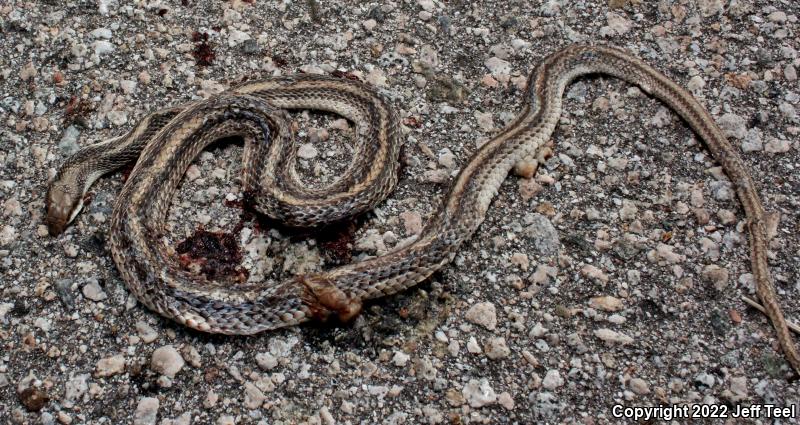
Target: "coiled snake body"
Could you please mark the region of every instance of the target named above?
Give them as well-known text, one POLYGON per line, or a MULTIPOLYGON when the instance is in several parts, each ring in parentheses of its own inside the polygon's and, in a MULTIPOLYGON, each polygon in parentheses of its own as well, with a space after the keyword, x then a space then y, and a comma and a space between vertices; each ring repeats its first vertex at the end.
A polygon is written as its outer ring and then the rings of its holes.
POLYGON ((444 201, 413 243, 385 255, 322 272, 294 277, 273 286, 253 285, 225 286, 181 269, 162 240, 169 202, 189 165, 204 148, 220 137, 239 136, 245 140, 243 187, 255 193, 255 208, 261 213, 295 226, 310 226, 334 222, 369 209, 389 195, 396 183, 400 140, 397 117, 388 103, 369 86, 355 81, 308 75, 291 76, 247 83, 211 99, 155 112, 145 118, 127 135, 79 151, 62 166, 47 195, 48 223, 51 234, 59 234, 80 210, 85 192, 99 176, 138 159, 116 202, 111 219, 110 244, 113 258, 130 291, 147 307, 182 324, 206 332, 229 334, 252 334, 334 314, 344 321, 359 313, 363 301, 395 293, 417 284, 452 260, 461 244, 477 230, 501 184, 515 164, 533 160, 555 129, 560 116, 564 90, 573 79, 588 74, 606 74, 626 80, 668 105, 693 128, 733 183, 746 214, 751 246, 751 263, 757 291, 787 359, 796 371, 800 371, 800 360, 776 298, 768 270, 764 211, 753 183, 740 158, 708 113, 690 94, 644 62, 618 49, 577 44, 551 54, 530 74, 523 109, 507 127, 477 150, 455 179, 444 201), (321 191, 306 189, 294 173, 294 156, 284 109, 310 109, 334 112, 354 122, 360 140, 348 169, 337 182, 321 191))

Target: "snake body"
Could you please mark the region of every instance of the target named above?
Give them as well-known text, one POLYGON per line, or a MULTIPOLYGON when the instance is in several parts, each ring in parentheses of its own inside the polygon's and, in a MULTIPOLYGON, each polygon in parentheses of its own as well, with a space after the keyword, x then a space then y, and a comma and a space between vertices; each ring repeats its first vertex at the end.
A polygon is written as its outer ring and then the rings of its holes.
POLYGON ((231 286, 211 281, 182 269, 162 240, 168 205, 187 168, 197 155, 214 140, 231 135, 244 138, 243 188, 255 194, 255 208, 260 212, 298 227, 331 223, 368 210, 388 196, 397 182, 400 136, 398 120, 390 105, 372 87, 352 80, 306 75, 283 77, 243 84, 211 99, 159 111, 147 116, 128 135, 86 148, 63 164, 47 195, 48 223, 51 234, 58 234, 74 218, 90 185, 101 175, 138 159, 116 202, 111 218, 110 243, 113 258, 130 291, 148 308, 192 328, 211 333, 250 334, 335 315, 344 321, 359 313, 362 302, 413 287, 452 260, 462 243, 471 237, 481 224, 499 187, 515 164, 534 160, 555 129, 561 114, 563 93, 572 80, 588 74, 606 74, 634 84, 675 110, 702 140, 733 183, 746 214, 751 252, 751 263, 756 289, 789 363, 800 373, 800 358, 788 331, 768 270, 764 210, 755 187, 739 155, 705 109, 690 94, 654 68, 626 52, 609 47, 574 45, 547 56, 529 76, 522 112, 497 135, 479 148, 456 176, 444 200, 413 243, 382 256, 317 273, 297 276, 271 286, 250 284, 231 286), (284 113, 285 109, 309 109, 333 112, 354 122, 360 140, 349 168, 336 183, 322 190, 306 189, 293 172, 295 155, 284 113))

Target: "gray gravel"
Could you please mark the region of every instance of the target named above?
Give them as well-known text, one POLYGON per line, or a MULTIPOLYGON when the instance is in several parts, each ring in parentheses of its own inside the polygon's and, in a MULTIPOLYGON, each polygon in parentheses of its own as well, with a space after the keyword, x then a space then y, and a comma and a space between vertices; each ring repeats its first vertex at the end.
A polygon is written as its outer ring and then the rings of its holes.
MULTIPOLYGON (((636 88, 609 78, 585 79, 569 87, 551 156, 532 179, 508 177, 478 233, 444 270, 416 288, 372 304, 349 326, 315 324, 248 337, 210 336, 191 331, 151 313, 130 296, 115 269, 105 243, 111 208, 124 179, 121 172, 103 179, 92 189, 92 201, 65 234, 52 239, 42 224, 45 187, 65 158, 82 146, 122 134, 149 111, 215 94, 243 80, 296 72, 343 73, 378 86, 401 112, 407 139, 399 188, 375 211, 358 220, 344 259, 320 240, 240 217, 239 144, 215 146, 195 160, 169 212, 170 243, 178 244, 198 229, 236 233, 242 253, 240 271, 252 282, 268 281, 382 254, 413 239, 471 153, 517 114, 528 71, 545 55, 572 42, 608 43, 631 51, 693 91, 743 153, 769 210, 781 214, 770 248, 774 281, 788 317, 800 323, 800 89, 797 81, 800 3, 789 1, 698 0, 518 1, 280 1, 122 0, 0 2, 0 423, 246 424, 421 423, 616 423, 611 406, 710 403, 799 405, 800 394, 767 321, 739 299, 753 292, 742 212, 730 184, 699 141, 674 114, 636 88)), ((336 117, 294 113, 298 125, 299 171, 313 186, 332 182, 351 158, 352 126, 336 117)))

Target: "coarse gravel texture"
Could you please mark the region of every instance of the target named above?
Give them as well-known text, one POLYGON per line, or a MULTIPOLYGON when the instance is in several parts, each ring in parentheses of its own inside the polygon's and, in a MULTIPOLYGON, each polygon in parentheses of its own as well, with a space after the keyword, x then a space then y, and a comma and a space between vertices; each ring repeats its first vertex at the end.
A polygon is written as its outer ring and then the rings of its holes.
MULTIPOLYGON (((384 253, 413 236, 446 192, 449 181, 477 148, 519 112, 527 73, 547 54, 576 41, 625 47, 692 91, 740 149, 768 209, 782 215, 770 247, 773 277, 787 317, 800 322, 800 142, 798 67, 800 3, 789 0, 440 1, 436 0, 362 1, 5 0, 0 5, 0 423, 272 424, 393 423, 623 423, 612 415, 612 405, 775 403, 781 406, 800 405, 800 393, 767 320, 740 300, 753 292, 743 212, 728 181, 690 130, 669 110, 631 85, 609 78, 582 79, 569 87, 560 124, 553 137, 553 154, 530 181, 509 175, 480 229, 450 265, 416 288, 370 304, 351 325, 313 324, 246 337, 221 337, 190 331, 147 310, 127 293, 105 243, 112 204, 124 180, 124 171, 102 179, 92 189, 92 201, 62 236, 50 237, 42 223, 46 184, 69 154, 88 144, 127 132, 142 116, 159 108, 210 96, 242 81, 295 72, 332 73, 371 82, 397 107, 407 133, 399 188, 379 208, 323 240, 244 217, 237 205, 242 196, 237 172, 242 145, 221 143, 201 155, 190 169, 169 214, 170 241, 178 244, 201 228, 233 236, 242 258, 227 256, 242 280, 267 281, 384 253)), ((350 158, 351 126, 335 117, 298 113, 299 172, 313 185, 332 181, 350 158)))

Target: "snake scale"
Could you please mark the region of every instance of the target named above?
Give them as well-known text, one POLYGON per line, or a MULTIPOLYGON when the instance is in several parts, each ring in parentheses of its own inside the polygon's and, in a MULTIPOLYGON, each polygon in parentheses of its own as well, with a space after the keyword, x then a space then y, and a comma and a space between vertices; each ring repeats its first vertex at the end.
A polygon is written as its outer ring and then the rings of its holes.
POLYGON ((236 136, 244 139, 242 188, 255 193, 255 210, 293 226, 316 226, 336 222, 373 208, 391 192, 397 182, 401 139, 397 115, 387 101, 370 86, 353 80, 311 75, 286 76, 243 84, 210 99, 166 109, 148 115, 127 135, 85 148, 66 161, 51 184, 46 199, 48 227, 52 235, 60 234, 82 207, 84 194, 98 177, 132 162, 136 163, 115 204, 111 218, 110 245, 113 258, 130 291, 146 306, 163 316, 200 331, 228 334, 251 334, 333 315, 344 321, 358 314, 364 301, 396 293, 421 282, 453 259, 458 249, 479 228, 498 189, 514 165, 533 160, 556 128, 561 113, 564 90, 574 79, 589 74, 608 74, 637 86, 675 111, 696 133, 731 180, 745 211, 751 251, 751 265, 757 292, 789 364, 800 373, 800 357, 790 335, 769 274, 764 210, 753 182, 740 157, 708 113, 687 91, 641 60, 621 50, 603 46, 573 45, 547 56, 529 76, 522 110, 510 124, 478 149, 454 179, 446 197, 413 243, 387 254, 325 271, 293 277, 273 285, 225 285, 182 269, 162 239, 169 203, 188 166, 205 147, 221 137, 236 136), (324 189, 306 189, 294 171, 295 152, 285 110, 320 110, 338 114, 353 122, 360 142, 356 146, 351 163, 338 181, 324 189))

